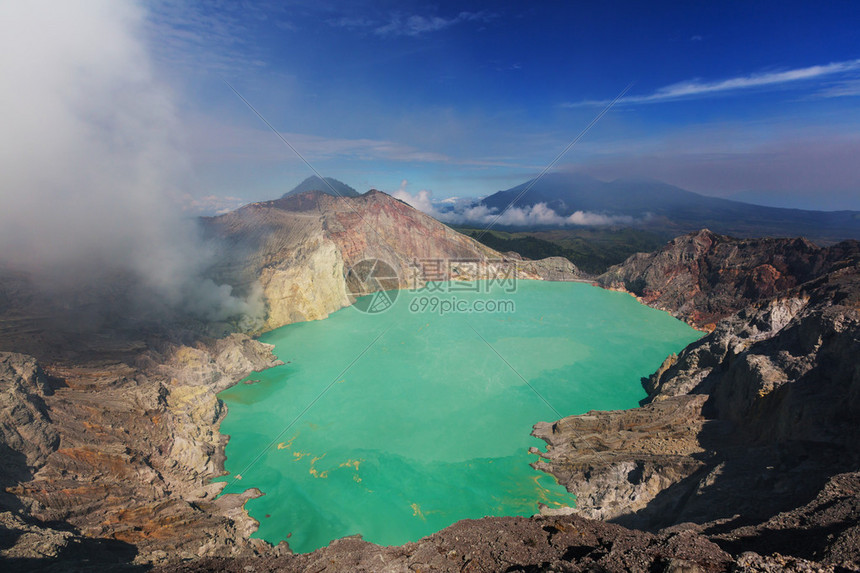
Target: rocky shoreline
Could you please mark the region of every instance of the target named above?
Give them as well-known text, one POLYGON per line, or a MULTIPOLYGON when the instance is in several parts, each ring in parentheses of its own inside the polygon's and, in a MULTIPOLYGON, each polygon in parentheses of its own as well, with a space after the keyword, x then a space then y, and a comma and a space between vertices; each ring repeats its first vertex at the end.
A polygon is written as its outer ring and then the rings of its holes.
POLYGON ((193 345, 168 345, 140 356, 138 363, 50 364, 44 370, 28 355, 0 353, 0 378, 4 388, 9 384, 28 389, 4 400, 0 416, 4 443, 26 455, 17 459, 5 457, 4 494, 2 504, 7 521, 16 515, 31 524, 60 524, 73 535, 35 550, 25 537, 2 550, 3 558, 23 560, 62 556, 85 539, 101 539, 116 547, 123 560, 147 563, 199 557, 208 553, 243 554, 268 549, 264 543, 247 538, 257 525, 243 510, 244 501, 260 492, 216 497, 224 485, 210 481, 223 474, 225 438, 216 431, 225 411, 215 395, 247 374, 277 364, 267 346, 236 333, 226 339, 201 341, 193 345), (9 435, 10 428, 31 438, 25 442, 9 435), (23 407, 39 413, 22 417, 23 407), (46 427, 54 433, 38 432, 46 427))
MULTIPOLYGON (((422 540, 399 547, 379 547, 350 537, 305 556, 247 538, 256 526, 241 507, 256 492, 219 497, 225 438, 216 431, 225 413, 215 394, 252 372, 276 364, 270 348, 239 332, 220 338, 188 324, 150 330, 116 328, 73 334, 33 321, 22 331, 23 304, 10 304, 24 291, 19 282, 5 283, 6 308, 22 315, 0 325, 4 352, 0 356, 0 441, 4 463, 0 471, 0 556, 10 568, 60 570, 159 568, 165 571, 368 570, 512 571, 651 570, 853 570, 860 564, 860 478, 857 452, 860 399, 860 325, 860 247, 853 241, 822 249, 798 240, 737 240, 704 231, 678 238, 656 253, 637 255, 594 280, 603 287, 624 290, 709 332, 644 381, 651 403, 625 412, 593 412, 534 427, 549 446, 535 466, 554 475, 581 501, 574 515, 465 520, 422 540)), ((342 201, 313 195, 251 206, 212 223, 229 245, 220 273, 241 287, 243 277, 269 275, 264 288, 271 325, 322 316, 345 305, 343 267, 368 256, 394 257, 391 242, 404 248, 394 259, 405 268, 417 258, 468 256, 480 260, 508 260, 537 279, 583 277, 566 261, 531 262, 492 252, 381 193, 352 200, 393 235, 372 240, 342 201), (317 275, 333 279, 319 291, 317 275), (302 220, 304 236, 289 227, 302 220)))
MULTIPOLYGON (((762 537, 768 529, 759 525, 816 498, 836 480, 856 480, 860 466, 860 361, 860 249, 855 241, 820 249, 801 242, 799 253, 785 249, 799 242, 768 240, 735 240, 704 231, 676 239, 661 252, 636 256, 598 278, 599 284, 629 291, 646 302, 712 331, 670 359, 643 383, 649 395, 646 405, 634 410, 589 413, 535 426, 534 435, 547 441, 548 450, 535 466, 556 476, 579 500, 576 514, 652 531, 693 522, 704 532, 720 532, 720 539, 739 537, 742 530, 762 537), (703 312, 701 301, 706 299, 708 312, 703 312)), ((852 538, 853 548, 835 559, 842 566, 860 563, 860 551, 850 519, 838 526, 830 523, 832 542, 844 550, 852 538)), ((795 536, 786 535, 782 543, 771 540, 763 544, 783 553, 799 550, 795 536)), ((832 547, 826 544, 801 556, 829 561, 832 547)))
MULTIPOLYGON (((244 502, 260 492, 217 497, 224 484, 210 481, 224 475, 224 447, 228 438, 217 431, 227 409, 215 396, 247 375, 278 364, 269 346, 239 332, 222 337, 209 334, 232 326, 192 321, 102 320, 82 327, 62 306, 27 283, 27 276, 0 275, 0 348, 14 352, 0 352, 0 445, 4 454, 0 500, 0 526, 4 532, 0 558, 24 570, 56 563, 59 568, 137 564, 146 565, 198 559, 204 555, 235 556, 289 552, 285 544, 276 549, 249 536, 258 525, 243 509, 244 502), (79 550, 95 542, 112 547, 101 556, 79 550)), ((415 240, 393 252, 390 238, 378 235, 374 244, 357 225, 354 211, 335 199, 310 192, 287 201, 251 206, 239 215, 229 215, 212 224, 228 229, 221 234, 223 266, 214 272, 229 276, 240 289, 248 276, 262 276, 270 329, 297 320, 320 318, 350 303, 345 293, 344 267, 372 254, 398 261, 402 289, 411 286, 405 274, 414 260, 465 259, 477 264, 452 266, 444 278, 473 281, 487 265, 510 260, 528 277, 577 271, 567 260, 525 261, 503 257, 384 194, 372 193, 356 200, 366 217, 395 218, 397 229, 409 229, 415 240), (328 248, 338 263, 331 268, 331 283, 316 263, 328 248), (306 273, 305 282, 294 273, 306 273)), ((103 291, 75 293, 82 306, 99 309, 102 316, 116 315, 128 301, 112 297, 111 284, 103 291)))

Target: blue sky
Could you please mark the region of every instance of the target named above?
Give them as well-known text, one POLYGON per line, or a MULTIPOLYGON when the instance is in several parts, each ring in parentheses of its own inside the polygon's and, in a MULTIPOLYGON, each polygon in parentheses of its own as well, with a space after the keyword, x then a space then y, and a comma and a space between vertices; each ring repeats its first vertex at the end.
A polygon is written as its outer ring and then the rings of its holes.
POLYGON ((560 160, 558 168, 580 171, 608 180, 620 177, 655 178, 701 193, 804 208, 860 208, 860 3, 726 2, 705 4, 696 2, 488 2, 427 4, 410 2, 298 2, 277 3, 225 2, 146 3, 146 41, 158 74, 172 89, 181 120, 181 137, 191 165, 191 194, 202 209, 276 197, 313 173, 229 90, 228 81, 319 171, 360 189, 428 191, 436 198, 485 195, 520 183, 539 173, 613 98, 632 83, 628 93, 560 160))

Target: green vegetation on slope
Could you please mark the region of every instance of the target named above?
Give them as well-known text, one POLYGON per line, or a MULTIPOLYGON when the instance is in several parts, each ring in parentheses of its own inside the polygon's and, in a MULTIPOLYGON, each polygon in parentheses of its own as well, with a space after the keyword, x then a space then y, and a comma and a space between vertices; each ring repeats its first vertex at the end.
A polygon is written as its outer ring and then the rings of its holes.
POLYGON ((631 255, 638 252, 650 252, 660 248, 672 237, 654 232, 631 228, 584 228, 518 232, 509 232, 492 230, 485 233, 480 229, 464 227, 454 227, 458 231, 479 241, 489 247, 501 252, 514 251, 529 259, 540 259, 552 256, 565 257, 583 271, 593 274, 600 274, 613 265, 624 261, 631 255))
MULTIPOLYGON (((805 237, 819 244, 830 244, 851 238, 860 238, 860 211, 818 211, 768 207, 697 194, 660 181, 624 179, 606 182, 581 174, 558 172, 551 173, 504 191, 500 191, 481 200, 480 204, 500 213, 515 203, 518 208, 527 208, 542 203, 562 217, 567 217, 578 211, 614 216, 625 216, 637 221, 635 229, 657 233, 670 233, 672 237, 707 228, 719 234, 741 237, 805 237)), ((529 231, 533 230, 521 227, 517 230, 529 231)))

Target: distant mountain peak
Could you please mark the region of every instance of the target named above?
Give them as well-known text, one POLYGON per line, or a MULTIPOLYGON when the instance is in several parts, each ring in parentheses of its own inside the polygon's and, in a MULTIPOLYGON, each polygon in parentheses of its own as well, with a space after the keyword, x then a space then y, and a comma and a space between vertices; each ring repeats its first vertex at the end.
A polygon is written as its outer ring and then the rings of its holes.
POLYGON ((284 198, 290 196, 299 194, 310 191, 319 191, 328 195, 346 197, 356 197, 360 195, 354 188, 336 179, 329 177, 322 179, 315 175, 307 178, 293 189, 282 196, 284 198))
MULTIPOLYGON (((510 208, 531 209, 540 204, 556 213, 559 218, 567 218, 578 212, 599 214, 608 217, 628 217, 636 227, 670 236, 707 227, 719 234, 749 237, 763 236, 784 237, 801 235, 825 244, 860 236, 860 212, 827 212, 762 206, 695 193, 661 181, 648 178, 622 178, 607 182, 574 172, 554 172, 484 198, 477 203, 500 213, 510 208)), ((535 223, 509 224, 508 229, 525 229, 538 227, 535 223)))

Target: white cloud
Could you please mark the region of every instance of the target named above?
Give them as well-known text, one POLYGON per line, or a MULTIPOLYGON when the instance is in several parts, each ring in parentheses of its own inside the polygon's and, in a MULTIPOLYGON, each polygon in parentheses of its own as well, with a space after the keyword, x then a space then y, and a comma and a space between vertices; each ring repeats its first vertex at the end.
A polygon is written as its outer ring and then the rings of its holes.
POLYGON ((476 206, 452 217, 456 223, 478 223, 484 225, 519 226, 523 227, 542 226, 603 226, 621 224, 633 224, 633 217, 608 215, 584 211, 576 211, 568 216, 562 216, 544 203, 538 203, 531 206, 509 208, 500 215, 493 209, 488 209, 483 205, 476 206))
POLYGON ((289 30, 295 26, 281 16, 282 9, 268 3, 220 3, 216 14, 207 3, 194 1, 176 2, 169 0, 149 0, 146 4, 145 24, 147 34, 152 38, 151 47, 152 56, 157 60, 185 73, 191 72, 198 73, 203 70, 236 75, 265 67, 260 47, 250 35, 246 21, 250 19, 261 20, 274 16, 273 25, 281 30, 289 30))
MULTIPOLYGON (((618 103, 622 104, 651 103, 721 93, 744 90, 754 88, 774 86, 815 79, 860 70, 860 59, 846 61, 789 70, 757 73, 711 82, 705 82, 698 79, 689 80, 665 86, 648 95, 623 97, 618 103)), ((610 100, 586 100, 586 101, 566 103, 562 107, 599 106, 607 105, 610 100)))
POLYGON ((405 18, 401 15, 392 15, 388 23, 375 29, 375 33, 382 36, 410 36, 415 37, 430 32, 440 31, 460 23, 475 21, 485 21, 491 18, 491 15, 483 11, 479 12, 470 12, 464 11, 451 18, 446 18, 438 16, 432 16, 412 15, 405 18))
POLYGON ((426 190, 420 190, 414 194, 409 193, 406 189, 408 182, 404 179, 401 184, 399 189, 391 193, 392 196, 407 203, 417 209, 438 219, 440 214, 434 205, 432 199, 432 195, 430 191, 426 190))
POLYGON ((830 98, 843 97, 849 97, 860 96, 860 79, 853 79, 837 83, 819 91, 816 95, 818 97, 830 98))
POLYGON ((525 227, 548 226, 603 226, 635 223, 631 216, 609 215, 584 211, 576 211, 568 216, 561 215, 543 203, 522 207, 511 207, 501 214, 494 208, 489 208, 485 205, 472 203, 465 204, 447 199, 436 202, 432 198, 432 193, 424 189, 413 194, 406 190, 407 183, 405 179, 398 190, 392 193, 394 197, 439 220, 447 223, 466 225, 491 225, 525 227))

